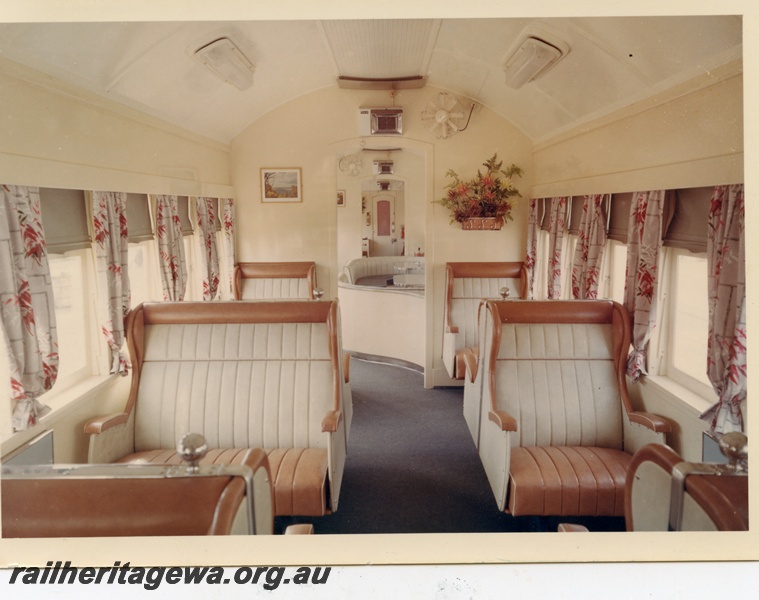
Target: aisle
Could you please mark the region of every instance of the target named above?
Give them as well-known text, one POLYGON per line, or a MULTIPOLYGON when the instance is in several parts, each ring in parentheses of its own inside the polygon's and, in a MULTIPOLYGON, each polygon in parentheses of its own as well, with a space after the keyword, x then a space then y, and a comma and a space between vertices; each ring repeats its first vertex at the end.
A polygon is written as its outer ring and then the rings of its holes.
MULTIPOLYGON (((423 389, 423 375, 409 369, 354 359, 350 362, 354 413, 339 508, 335 514, 320 518, 300 519, 296 522, 313 522, 317 534, 336 533, 439 533, 536 531, 542 521, 531 517, 515 518, 499 512, 462 414, 463 388, 423 389)), ((599 524, 589 523, 595 529, 621 529, 620 519, 612 519, 599 524)), ((541 526, 555 529, 551 520, 543 520, 541 526)))

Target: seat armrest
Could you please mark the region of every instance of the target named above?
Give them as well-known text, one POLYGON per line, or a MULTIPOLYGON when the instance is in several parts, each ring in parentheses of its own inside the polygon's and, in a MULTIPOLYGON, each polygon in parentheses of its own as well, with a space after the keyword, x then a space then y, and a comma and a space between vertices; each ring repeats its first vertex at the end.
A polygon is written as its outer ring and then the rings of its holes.
POLYGON ((342 411, 338 410, 330 410, 325 416, 322 421, 322 432, 326 432, 333 433, 337 432, 339 426, 342 420, 343 415, 342 411))
POLYGON ((295 524, 287 527, 284 533, 286 535, 309 535, 314 533, 314 528, 312 524, 295 524))
POLYGON ((466 367, 466 372, 470 382, 474 382, 477 376, 478 370, 478 351, 471 349, 467 349, 464 354, 464 360, 466 367))
POLYGON ((459 327, 454 325, 449 325, 447 326, 446 327, 446 333, 457 334, 459 333, 459 327))
POLYGON ((624 450, 632 454, 647 444, 666 444, 666 434, 672 431, 671 424, 659 416, 642 412, 629 412, 624 422, 624 428, 623 432, 624 440, 624 450))
POLYGON ((580 532, 585 533, 589 532, 588 528, 582 525, 577 524, 565 523, 560 523, 557 528, 558 532, 564 532, 575 533, 580 532))
POLYGON ((502 431, 517 431, 517 420, 505 411, 494 409, 489 412, 488 417, 490 421, 494 422, 502 431))
POLYGON ((344 383, 349 383, 350 379, 350 366, 351 356, 349 352, 344 352, 342 357, 343 361, 344 379, 344 383))
POLYGON ((88 421, 84 426, 84 432, 87 434, 99 434, 113 427, 127 423, 129 415, 123 412, 104 416, 96 417, 88 421))
POLYGON ((671 423, 659 416, 654 414, 636 411, 629 413, 629 418, 631 422, 641 425, 657 433, 668 433, 672 431, 671 423))

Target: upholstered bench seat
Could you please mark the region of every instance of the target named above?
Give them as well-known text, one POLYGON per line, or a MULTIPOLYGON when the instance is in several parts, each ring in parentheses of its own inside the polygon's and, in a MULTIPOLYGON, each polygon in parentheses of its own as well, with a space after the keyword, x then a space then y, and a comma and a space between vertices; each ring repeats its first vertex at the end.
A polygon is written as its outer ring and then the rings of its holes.
POLYGON ((346 361, 341 346, 338 302, 287 301, 241 301, 222 303, 146 303, 131 311, 126 326, 134 377, 125 411, 90 420, 84 429, 90 436, 89 463, 134 462, 179 464, 176 441, 188 432, 204 435, 209 451, 199 464, 238 464, 249 448, 265 450, 273 485, 274 513, 278 516, 320 516, 337 510, 352 411, 346 361))
MULTIPOLYGON (((328 512, 325 504, 328 467, 327 449, 295 448, 266 450, 274 493, 274 515, 320 516, 328 512)), ((132 453, 119 459, 116 463, 178 465, 184 463, 176 451, 164 449, 132 453)), ((204 458, 199 461, 199 465, 244 464, 252 449, 211 449, 204 458)))
POLYGON ((592 447, 513 447, 511 456, 509 512, 514 516, 535 515, 535 506, 543 506, 542 515, 576 515, 625 516, 624 489, 626 474, 633 456, 623 451, 608 448, 592 447))
POLYGON ((625 307, 611 301, 534 301, 530 300, 494 301, 483 301, 479 314, 478 348, 467 356, 467 379, 464 392, 463 410, 499 509, 518 516, 625 516, 624 489, 634 451, 647 443, 663 443, 671 425, 655 415, 634 411, 627 390, 625 376, 626 357, 630 344, 630 319, 625 307))

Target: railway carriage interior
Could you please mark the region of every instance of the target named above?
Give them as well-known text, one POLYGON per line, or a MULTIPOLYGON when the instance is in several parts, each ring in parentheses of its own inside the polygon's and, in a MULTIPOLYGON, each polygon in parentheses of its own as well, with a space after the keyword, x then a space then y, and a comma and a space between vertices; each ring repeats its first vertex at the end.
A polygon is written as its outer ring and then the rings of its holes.
POLYGON ((8 394, 0 425, 3 537, 41 537, 308 534, 309 541, 337 534, 748 530, 748 477, 742 17, 738 15, 520 18, 485 18, 0 23, 0 185, 0 286, 3 347, 0 375, 8 394))

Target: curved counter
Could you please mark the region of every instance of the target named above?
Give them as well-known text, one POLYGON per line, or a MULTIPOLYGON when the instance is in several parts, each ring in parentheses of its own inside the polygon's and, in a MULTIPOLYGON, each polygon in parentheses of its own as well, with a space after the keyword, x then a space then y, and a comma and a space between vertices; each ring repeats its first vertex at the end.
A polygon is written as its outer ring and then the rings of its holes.
POLYGON ((399 364, 423 371, 425 362, 425 314, 426 306, 424 289, 397 287, 392 284, 393 273, 365 275, 357 278, 358 284, 350 283, 348 274, 344 273, 338 277, 338 294, 341 312, 343 349, 369 358, 392 359, 399 364), (370 285, 362 285, 363 281, 370 285))

